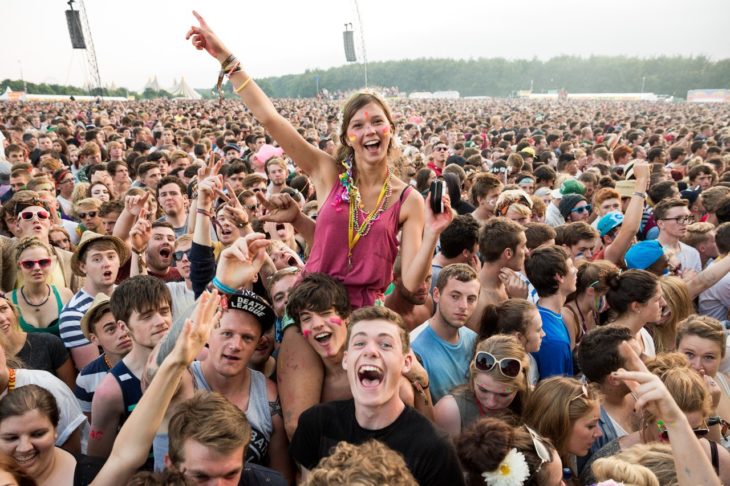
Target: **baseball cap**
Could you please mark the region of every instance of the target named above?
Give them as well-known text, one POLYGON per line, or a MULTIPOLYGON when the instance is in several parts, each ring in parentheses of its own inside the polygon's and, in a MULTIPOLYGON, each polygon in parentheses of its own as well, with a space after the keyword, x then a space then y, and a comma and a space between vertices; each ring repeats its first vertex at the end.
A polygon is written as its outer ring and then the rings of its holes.
POLYGON ((627 252, 625 256, 625 261, 628 269, 640 269, 645 270, 659 260, 664 253, 663 247, 661 245, 657 240, 644 240, 633 245, 627 252))
POLYGON ((612 211, 603 216, 598 222, 597 227, 601 237, 605 236, 614 229, 622 224, 624 219, 624 215, 620 212, 616 211, 612 211))
POLYGON ((257 319, 262 329, 262 335, 267 332, 275 325, 276 317, 273 309, 266 300, 254 292, 248 290, 244 290, 233 294, 223 294, 224 302, 220 305, 227 309, 233 309, 243 311, 248 313, 257 319))
POLYGON ((585 193, 585 188, 584 184, 577 180, 570 178, 572 179, 567 179, 561 184, 560 188, 552 191, 552 196, 557 199, 567 195, 573 194, 584 195, 585 193))

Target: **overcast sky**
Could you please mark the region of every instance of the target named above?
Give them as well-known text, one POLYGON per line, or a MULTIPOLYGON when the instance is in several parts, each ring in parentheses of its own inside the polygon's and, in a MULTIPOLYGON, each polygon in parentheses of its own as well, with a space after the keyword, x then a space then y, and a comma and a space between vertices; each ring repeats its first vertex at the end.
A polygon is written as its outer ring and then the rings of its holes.
MULTIPOLYGON (((560 54, 652 56, 666 54, 705 55, 714 60, 730 58, 727 23, 730 18, 730 0, 607 0, 529 0, 525 1, 475 0, 359 0, 368 58, 372 61, 425 57, 476 58, 480 57, 533 58, 547 59, 560 54)), ((102 82, 141 91, 149 77, 156 74, 163 89, 182 76, 196 89, 215 85, 218 65, 204 53, 194 50, 183 38, 193 20, 192 8, 199 11, 254 77, 298 73, 310 68, 326 68, 345 64, 342 36, 344 22, 358 23, 353 0, 122 0, 85 0, 102 82)), ((81 85, 88 79, 85 52, 71 49, 64 13, 68 7, 64 0, 0 0, 0 78, 20 79, 21 71, 26 81, 81 85)), ((357 42, 358 56, 362 57, 358 32, 357 42)))

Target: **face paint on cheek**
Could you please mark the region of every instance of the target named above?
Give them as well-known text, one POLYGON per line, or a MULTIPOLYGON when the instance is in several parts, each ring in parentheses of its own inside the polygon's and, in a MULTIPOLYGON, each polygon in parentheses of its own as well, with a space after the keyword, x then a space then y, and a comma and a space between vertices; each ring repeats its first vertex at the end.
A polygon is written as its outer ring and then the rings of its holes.
POLYGON ((512 391, 510 387, 505 387, 504 389, 504 393, 511 393, 512 391))
POLYGON ((357 137, 353 134, 348 134, 348 137, 349 141, 354 143, 356 141, 357 137))
POLYGON ((306 340, 307 337, 308 338, 311 333, 311 330, 306 329, 302 331, 302 333, 306 340))
POLYGON ((335 325, 340 326, 341 326, 343 322, 341 318, 335 316, 328 319, 329 322, 335 325))
POLYGON ((383 128, 382 133, 383 136, 386 136, 390 134, 390 127, 387 127, 387 126, 383 128))

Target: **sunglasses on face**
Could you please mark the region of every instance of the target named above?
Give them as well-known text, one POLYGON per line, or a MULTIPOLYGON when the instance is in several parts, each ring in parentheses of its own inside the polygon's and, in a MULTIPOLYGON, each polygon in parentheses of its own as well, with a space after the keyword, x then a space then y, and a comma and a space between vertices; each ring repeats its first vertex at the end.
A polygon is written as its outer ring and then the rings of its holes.
POLYGON ((26 220, 32 220, 36 215, 39 220, 46 220, 50 218, 50 213, 44 210, 41 210, 36 212, 32 211, 22 211, 19 215, 21 219, 26 220))
POLYGON ((97 216, 98 212, 96 211, 91 211, 89 212, 79 212, 78 215, 80 219, 86 219, 87 217, 91 218, 95 218, 97 216))
POLYGON ((43 258, 45 259, 33 260, 26 260, 19 262, 22 267, 27 270, 31 270, 35 268, 36 264, 40 266, 40 268, 44 269, 50 266, 53 261, 49 258, 43 258))
POLYGON ((251 205, 245 205, 244 208, 250 211, 254 211, 258 209, 261 206, 258 204, 255 204, 251 205))
POLYGON ((433 150, 438 151, 448 151, 448 148, 446 147, 440 146, 442 147, 437 147, 433 150))
POLYGON ((189 261, 190 255, 190 249, 186 250, 188 251, 175 251, 173 254, 174 261, 181 261, 184 259, 182 258, 187 258, 189 261))
POLYGON ((502 358, 501 360, 497 360, 490 352, 480 351, 475 355, 474 363, 477 370, 487 372, 492 370, 496 365, 502 375, 509 378, 514 378, 518 376, 522 369, 522 365, 519 360, 512 358, 502 358))
POLYGON ((592 206, 589 204, 581 207, 577 207, 572 209, 571 212, 580 213, 586 212, 590 213, 591 209, 592 211, 592 206))
MULTIPOLYGON (((702 426, 692 429, 693 433, 698 439, 705 437, 709 434, 709 427, 705 421, 702 426)), ((669 433, 664 423, 660 421, 657 425, 659 427, 660 435, 661 440, 665 442, 669 441, 669 433)))

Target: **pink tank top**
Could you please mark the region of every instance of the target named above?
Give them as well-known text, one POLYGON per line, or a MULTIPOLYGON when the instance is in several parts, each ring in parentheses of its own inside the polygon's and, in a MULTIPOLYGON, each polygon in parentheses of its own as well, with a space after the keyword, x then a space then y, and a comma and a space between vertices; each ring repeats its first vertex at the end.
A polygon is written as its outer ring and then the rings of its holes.
POLYGON ((360 238, 352 252, 352 267, 348 270, 348 233, 349 211, 348 202, 340 199, 345 190, 338 182, 328 196, 317 217, 313 245, 304 272, 321 272, 345 284, 352 309, 373 305, 378 298, 382 298, 383 292, 392 280, 392 271, 398 248, 397 234, 399 229, 399 215, 402 202, 411 190, 410 185, 404 189, 400 198, 384 211, 378 220, 373 223, 368 234, 360 238))

